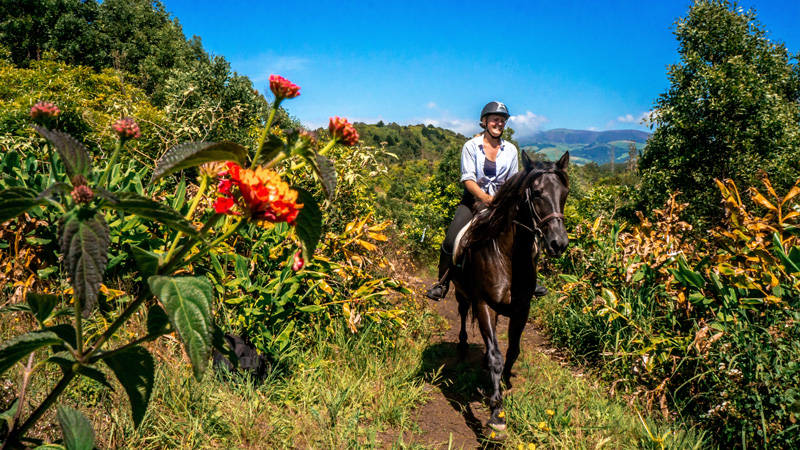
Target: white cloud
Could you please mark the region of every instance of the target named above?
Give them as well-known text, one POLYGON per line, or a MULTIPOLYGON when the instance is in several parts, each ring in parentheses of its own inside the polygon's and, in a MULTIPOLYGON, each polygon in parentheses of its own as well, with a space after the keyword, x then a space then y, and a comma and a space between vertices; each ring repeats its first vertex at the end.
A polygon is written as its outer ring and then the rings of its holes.
POLYGON ((286 76, 287 73, 305 70, 309 65, 311 61, 307 58, 295 56, 283 56, 270 53, 265 53, 248 58, 232 61, 231 65, 238 73, 248 75, 255 85, 268 82, 270 74, 277 74, 286 76))
POLYGON ((613 128, 620 124, 630 124, 639 125, 645 123, 650 116, 651 118, 652 111, 646 111, 640 113, 637 115, 630 114, 626 114, 608 122, 605 127, 606 129, 613 128))
POLYGON ((517 139, 529 137, 540 131, 543 125, 550 121, 547 117, 535 114, 527 110, 525 114, 511 116, 509 120, 509 126, 514 129, 515 133, 514 137, 517 139))
POLYGON ((430 102, 425 106, 430 109, 434 109, 438 107, 438 105, 434 102, 430 102))
MULTIPOLYGON (((421 120, 421 123, 447 129, 457 132, 468 137, 480 131, 477 121, 471 120, 458 119, 443 117, 439 118, 425 118, 421 120)), ((416 122, 412 121, 408 123, 420 123, 419 121, 416 122)))

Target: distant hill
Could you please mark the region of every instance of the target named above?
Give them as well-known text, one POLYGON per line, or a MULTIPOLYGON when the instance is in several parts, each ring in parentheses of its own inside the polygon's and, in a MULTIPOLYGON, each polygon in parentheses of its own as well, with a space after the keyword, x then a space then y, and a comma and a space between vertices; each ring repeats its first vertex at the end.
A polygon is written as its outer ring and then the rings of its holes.
POLYGON ((627 161, 629 154, 629 146, 632 141, 639 152, 645 145, 650 133, 634 130, 620 130, 600 131, 555 129, 538 133, 528 138, 520 140, 521 147, 526 151, 532 151, 543 154, 551 160, 557 160, 564 152, 569 151, 574 162, 578 164, 585 164, 589 162, 594 162, 600 165, 610 162, 612 154, 616 163, 627 161))
POLYGON ((354 125, 360 136, 360 141, 366 145, 377 147, 385 146, 386 150, 396 155, 399 159, 391 162, 402 162, 412 160, 420 160, 439 161, 449 146, 454 144, 460 147, 468 138, 450 130, 428 125, 399 125, 395 123, 386 124, 382 121, 376 124, 368 124, 356 122, 354 125))

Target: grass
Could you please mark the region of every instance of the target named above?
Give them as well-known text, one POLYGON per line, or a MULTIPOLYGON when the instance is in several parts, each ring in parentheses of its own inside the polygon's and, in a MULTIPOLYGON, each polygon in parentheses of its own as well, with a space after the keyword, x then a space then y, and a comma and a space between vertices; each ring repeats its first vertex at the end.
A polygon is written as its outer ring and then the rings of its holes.
MULTIPOLYGON (((93 422, 98 448, 138 449, 253 448, 385 448, 386 431, 401 434, 414 428, 413 409, 426 402, 425 381, 418 376, 420 356, 437 319, 417 309, 419 314, 406 329, 393 331, 376 326, 353 334, 344 326, 330 336, 324 331, 305 340, 314 344, 298 349, 295 356, 275 367, 264 382, 255 382, 247 376, 235 376, 229 380, 210 369, 199 383, 193 378, 189 363, 176 339, 168 337, 147 346, 158 360, 155 386, 147 413, 139 429, 134 430, 126 393, 108 372, 114 391, 84 377, 71 385, 62 397, 63 402, 79 408, 93 422)), ((21 372, 19 365, 0 378, 0 407, 8 407, 14 399, 21 372)), ((30 389, 31 398, 39 402, 57 379, 57 372, 49 369, 38 372, 30 389)), ((61 438, 52 410, 34 430, 33 437, 52 442, 61 438)), ((3 340, 22 331, 15 316, 13 329, 6 320, 0 327, 3 340)), ((120 333, 136 332, 144 323, 135 323, 120 333)))
MULTIPOLYGON (((293 358, 275 367, 264 382, 255 382, 245 375, 227 379, 209 370, 200 382, 191 377, 191 368, 177 340, 169 337, 148 345, 158 361, 156 383, 148 411, 140 428, 134 430, 126 394, 109 373, 114 391, 83 377, 66 391, 62 401, 80 409, 93 422, 98 448, 139 449, 226 449, 297 448, 312 449, 377 448, 408 449, 442 448, 426 444, 416 420, 415 411, 439 391, 465 405, 483 401, 478 389, 488 390, 488 372, 481 368, 482 346, 472 346, 479 360, 460 361, 455 355, 455 347, 448 343, 431 343, 431 336, 443 326, 440 318, 419 305, 413 305, 409 328, 389 333, 378 327, 351 334, 344 326, 332 335, 322 333, 305 340, 314 344, 300 348, 293 358)), ((607 397, 598 385, 580 377, 542 353, 525 350, 515 368, 515 387, 507 394, 508 438, 499 448, 516 448, 534 443, 538 449, 637 449, 702 448, 703 436, 673 424, 660 424, 638 415, 634 409, 607 397)), ((19 370, 11 370, 0 379, 0 406, 8 406, 13 399, 19 370)), ((39 373, 31 387, 32 398, 40 401, 59 374, 49 369, 39 373)), ((52 442, 61 437, 52 410, 35 429, 34 436, 52 442)), ((3 338, 19 333, 26 324, 13 319, 0 325, 3 338)), ((145 324, 136 322, 121 334, 136 333, 145 324)), ((476 430, 481 423, 468 424, 476 430)))

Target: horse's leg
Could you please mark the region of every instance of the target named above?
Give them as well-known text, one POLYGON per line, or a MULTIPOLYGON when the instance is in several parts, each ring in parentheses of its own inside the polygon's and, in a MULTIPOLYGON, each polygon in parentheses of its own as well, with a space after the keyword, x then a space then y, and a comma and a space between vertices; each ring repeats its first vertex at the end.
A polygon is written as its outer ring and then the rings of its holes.
POLYGON ((466 357, 469 348, 468 343, 468 335, 466 330, 466 326, 470 304, 469 299, 456 291, 456 296, 458 304, 458 311, 460 315, 461 322, 461 326, 459 334, 459 341, 457 347, 459 355, 462 359, 466 357))
POLYGON ((506 430, 505 414, 502 407, 502 403, 501 380, 503 368, 503 357, 500 351, 496 333, 496 325, 497 315, 490 307, 483 302, 480 302, 477 309, 479 326, 483 337, 486 348, 486 360, 491 374, 492 386, 492 394, 490 398, 490 404, 491 416, 487 424, 491 428, 498 431, 502 431, 506 430))
POLYGON ((503 374, 503 379, 509 389, 511 386, 510 380, 512 372, 512 367, 519 355, 520 351, 520 345, 521 337, 529 316, 530 306, 512 315, 509 320, 508 337, 508 347, 503 374))

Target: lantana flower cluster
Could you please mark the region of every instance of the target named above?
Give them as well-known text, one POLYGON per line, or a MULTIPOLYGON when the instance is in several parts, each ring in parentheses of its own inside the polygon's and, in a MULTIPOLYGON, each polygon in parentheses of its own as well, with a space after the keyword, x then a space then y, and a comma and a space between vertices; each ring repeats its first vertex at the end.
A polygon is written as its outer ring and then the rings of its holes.
POLYGON ((218 191, 221 195, 216 201, 214 206, 217 213, 233 215, 243 214, 251 220, 258 222, 285 222, 294 226, 297 217, 304 204, 297 203, 298 192, 292 189, 283 181, 277 173, 269 169, 258 167, 254 170, 246 169, 233 162, 227 162, 227 173, 223 173, 218 186, 218 191), (237 207, 241 212, 236 211, 233 207, 237 207))
POLYGON ((289 99, 294 98, 300 95, 299 91, 300 87, 294 84, 285 78, 275 74, 269 76, 270 88, 276 99, 289 99))
POLYGON ((347 119, 336 116, 330 119, 329 126, 329 131, 333 139, 347 146, 353 146, 358 142, 359 136, 354 126, 347 121, 347 119))
POLYGON ((133 118, 129 117, 125 117, 115 122, 112 127, 115 133, 121 140, 134 139, 138 139, 141 135, 140 129, 138 125, 133 118))
POLYGON ((54 104, 49 102, 39 101, 30 109, 30 116, 34 122, 41 124, 55 118, 61 114, 61 110, 54 104))

